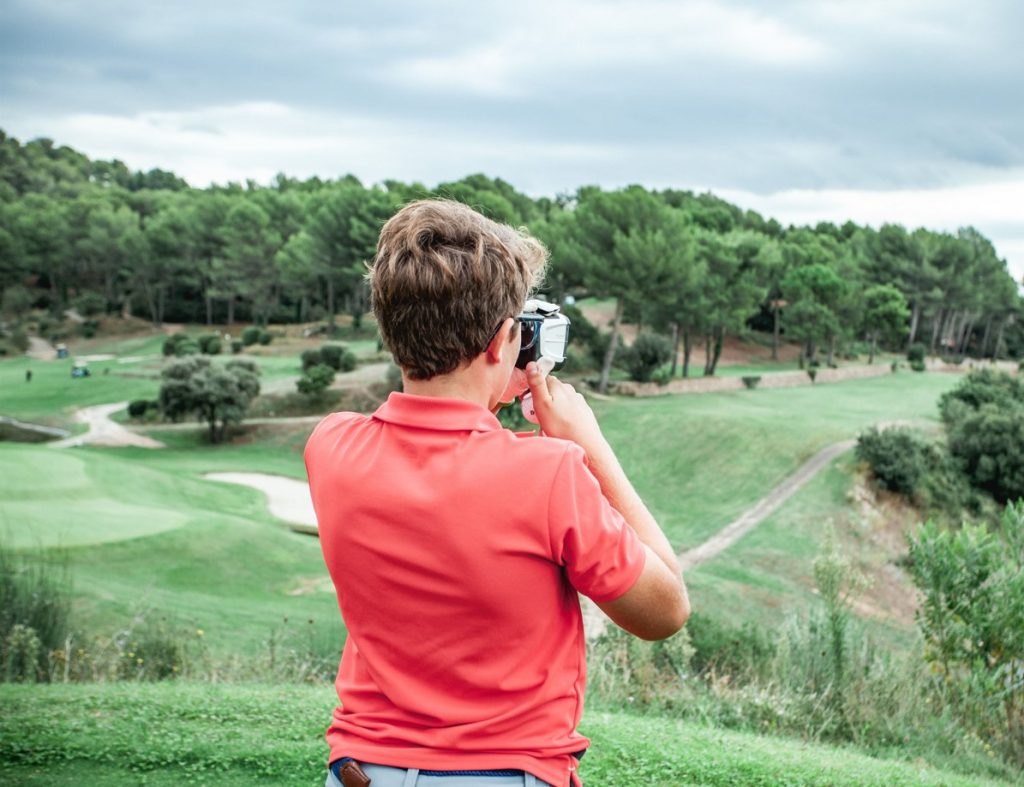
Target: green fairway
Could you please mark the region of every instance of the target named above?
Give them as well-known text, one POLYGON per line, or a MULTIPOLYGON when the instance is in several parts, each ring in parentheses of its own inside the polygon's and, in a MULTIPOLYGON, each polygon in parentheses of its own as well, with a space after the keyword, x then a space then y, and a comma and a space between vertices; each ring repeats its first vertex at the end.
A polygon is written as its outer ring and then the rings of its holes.
MULTIPOLYGON (((320 786, 324 782, 327 750, 323 735, 336 699, 332 686, 287 686, 125 683, 109 685, 0 686, 0 781, 36 785, 95 783, 118 785, 194 783, 222 787, 255 783, 320 786)), ((593 742, 579 769, 584 782, 595 787, 690 787, 766 787, 770 785, 841 787, 932 785, 950 787, 1008 784, 979 775, 963 775, 912 762, 873 758, 852 750, 787 739, 726 731, 665 718, 587 711, 579 728, 593 742)), ((1000 772, 994 763, 960 763, 960 768, 1000 772)))
POLYGON ((0 457, 6 469, 0 506, 0 526, 7 544, 15 547, 40 546, 79 546, 130 539, 159 533, 185 524, 196 513, 182 497, 175 478, 145 467, 131 466, 114 457, 15 444, 0 444, 0 457))
POLYGON ((73 359, 39 361, 22 357, 0 361, 0 414, 49 425, 66 426, 73 421, 73 410, 86 406, 139 398, 155 399, 159 388, 159 361, 152 359, 120 364, 116 359, 89 362, 91 376, 83 378, 71 378, 73 359), (32 370, 32 382, 26 382, 25 373, 28 368, 32 370))
POLYGON ((288 631, 284 619, 306 623, 301 636, 316 638, 318 649, 340 651, 344 632, 316 539, 293 533, 267 512, 264 497, 254 490, 202 480, 201 473, 218 469, 258 469, 302 478, 303 468, 298 448, 306 435, 290 432, 260 443, 196 450, 193 444, 181 450, 103 449, 56 449, 35 445, 0 445, 0 464, 12 471, 0 474, 0 512, 9 538, 18 546, 61 544, 69 549, 75 592, 76 625, 95 632, 115 632, 143 608, 205 631, 210 650, 215 654, 252 656, 264 652, 272 630, 288 631))

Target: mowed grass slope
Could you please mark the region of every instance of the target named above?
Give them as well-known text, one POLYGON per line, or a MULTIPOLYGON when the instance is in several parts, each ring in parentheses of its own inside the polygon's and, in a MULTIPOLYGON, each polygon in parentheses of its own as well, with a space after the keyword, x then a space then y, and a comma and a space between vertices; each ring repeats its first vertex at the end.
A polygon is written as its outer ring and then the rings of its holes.
POLYGON ((594 402, 602 427, 632 480, 678 550, 693 548, 744 512, 821 448, 841 440, 855 437, 864 429, 877 423, 900 420, 934 425, 938 421, 937 398, 956 384, 958 375, 898 373, 880 377, 790 388, 744 390, 722 393, 594 402))
POLYGON ((140 612, 159 613, 174 622, 203 630, 210 651, 218 656, 261 654, 272 631, 303 624, 303 637, 313 636, 325 649, 341 649, 344 631, 316 539, 294 533, 267 512, 264 496, 252 489, 201 479, 204 471, 224 469, 256 469, 304 478, 300 449, 306 435, 294 431, 265 443, 196 449, 188 434, 177 435, 187 446, 180 449, 54 449, 41 445, 0 445, 0 464, 11 471, 0 474, 0 517, 5 541, 19 547, 56 546, 67 548, 74 586, 76 625, 92 632, 110 634, 124 627, 140 612))
MULTIPOLYGON (((331 687, 182 684, 59 685, 32 687, 0 685, 0 782, 25 785, 169 785, 189 783, 221 787, 259 784, 320 786, 324 782, 327 751, 323 736, 336 700, 331 687)), ((978 787, 1005 783, 960 775, 918 764, 872 758, 847 749, 727 731, 667 719, 588 711, 579 728, 593 743, 579 769, 586 784, 621 787, 763 787, 770 785, 829 787, 910 786, 978 787)))
MULTIPOLYGON (((206 630, 210 648, 219 653, 263 648, 271 631, 284 620, 314 620, 324 639, 340 636, 337 609, 316 540, 294 534, 268 514, 263 496, 254 490, 203 480, 202 473, 218 470, 251 470, 304 478, 301 450, 312 425, 250 429, 230 445, 206 446, 201 431, 153 431, 167 449, 74 449, 62 452, 43 446, 0 446, 0 463, 12 470, 0 474, 0 523, 16 546, 59 544, 70 548, 78 615, 90 625, 112 632, 123 625, 143 605, 206 630)), ((743 512, 823 445, 856 435, 864 426, 895 419, 934 420, 938 395, 956 383, 954 375, 900 373, 872 379, 799 388, 595 402, 601 422, 632 478, 678 548, 692 547, 743 512)), ((823 521, 845 507, 850 465, 832 466, 757 530, 712 561, 688 574, 696 608, 706 613, 756 618, 767 610, 782 613, 809 600, 811 562, 819 547, 823 521)))

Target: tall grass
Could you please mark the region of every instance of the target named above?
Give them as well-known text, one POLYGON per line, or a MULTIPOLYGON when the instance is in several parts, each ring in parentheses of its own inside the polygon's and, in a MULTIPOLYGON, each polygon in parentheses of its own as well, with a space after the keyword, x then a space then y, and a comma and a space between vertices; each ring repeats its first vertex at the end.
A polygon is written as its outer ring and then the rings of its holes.
POLYGON ((65 646, 70 635, 71 584, 66 554, 58 551, 36 552, 15 552, 0 542, 0 660, 3 680, 13 682, 33 682, 50 679, 53 665, 52 654, 65 646))

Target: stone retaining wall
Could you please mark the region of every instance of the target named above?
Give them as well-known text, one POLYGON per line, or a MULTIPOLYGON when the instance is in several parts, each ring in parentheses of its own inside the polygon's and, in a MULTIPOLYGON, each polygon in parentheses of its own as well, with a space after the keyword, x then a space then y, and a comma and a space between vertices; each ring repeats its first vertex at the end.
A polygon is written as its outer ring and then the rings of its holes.
MULTIPOLYGON (((742 376, 676 379, 663 386, 653 383, 617 382, 614 386, 614 393, 621 395, 643 397, 677 394, 711 393, 745 389, 742 376)), ((855 379, 877 377, 892 373, 891 365, 887 362, 877 364, 818 369, 815 383, 829 383, 855 379)), ((1015 375, 1019 373, 1016 361, 986 361, 966 359, 960 364, 949 363, 938 358, 929 358, 926 362, 927 371, 964 373, 983 368, 997 369, 1015 375)), ((793 387, 812 383, 806 371, 796 370, 783 372, 770 372, 761 374, 757 388, 793 387)), ((900 373, 912 373, 904 360, 901 364, 900 373)))
MULTIPOLYGON (((664 386, 653 383, 620 382, 615 384, 614 393, 621 395, 643 397, 676 394, 709 393, 745 389, 742 377, 702 377, 689 379, 677 379, 664 386)), ((845 380, 876 377, 892 373, 890 365, 881 363, 876 365, 852 366, 835 369, 827 368, 819 368, 815 382, 820 383, 840 382, 845 380)), ((793 371, 762 373, 757 388, 767 388, 792 387, 812 383, 806 371, 793 371)))

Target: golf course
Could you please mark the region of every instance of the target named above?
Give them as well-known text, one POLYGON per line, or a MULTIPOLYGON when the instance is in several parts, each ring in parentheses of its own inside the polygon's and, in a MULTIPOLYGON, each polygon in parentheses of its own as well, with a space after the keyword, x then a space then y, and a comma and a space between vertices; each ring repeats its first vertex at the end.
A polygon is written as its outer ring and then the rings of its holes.
MULTIPOLYGON (((0 527, 5 552, 64 565, 72 597, 71 612, 80 641, 70 642, 64 663, 91 658, 86 649, 155 627, 191 656, 168 681, 63 682, 59 673, 46 685, 0 685, 5 711, 0 726, 0 779, 13 784, 71 784, 86 779, 105 784, 316 784, 322 781, 322 731, 334 699, 330 679, 346 635, 316 539, 273 513, 259 478, 304 480, 303 445, 318 416, 255 418, 236 427, 228 441, 210 446, 202 424, 135 423, 121 412, 110 412, 111 423, 160 447, 91 444, 80 414, 109 402, 157 396, 164 333, 90 340, 71 354, 89 357, 90 377, 71 378, 72 359, 11 358, 0 362, 0 414, 61 429, 85 441, 0 442, 0 527)), ((874 580, 861 591, 854 607, 861 630, 889 648, 909 648, 914 640, 914 588, 897 563, 907 547, 892 531, 906 524, 868 511, 879 506, 850 447, 869 426, 897 423, 938 430, 937 401, 962 375, 897 370, 849 381, 689 395, 593 398, 591 403, 622 464, 684 560, 760 505, 767 507, 685 572, 696 615, 779 630, 819 604, 812 565, 828 540, 837 542, 851 563, 874 580), (832 446, 825 458, 801 471, 810 458, 832 446)), ((596 744, 581 773, 594 784, 880 784, 997 784, 1009 774, 982 746, 929 763, 889 745, 873 752, 721 727, 661 708, 619 707, 595 695, 581 728, 596 744)), ((296 350, 317 340, 282 340, 274 354, 252 354, 266 381, 292 381, 301 373, 296 350)), ((352 343, 362 368, 377 368, 374 342, 352 343)))

